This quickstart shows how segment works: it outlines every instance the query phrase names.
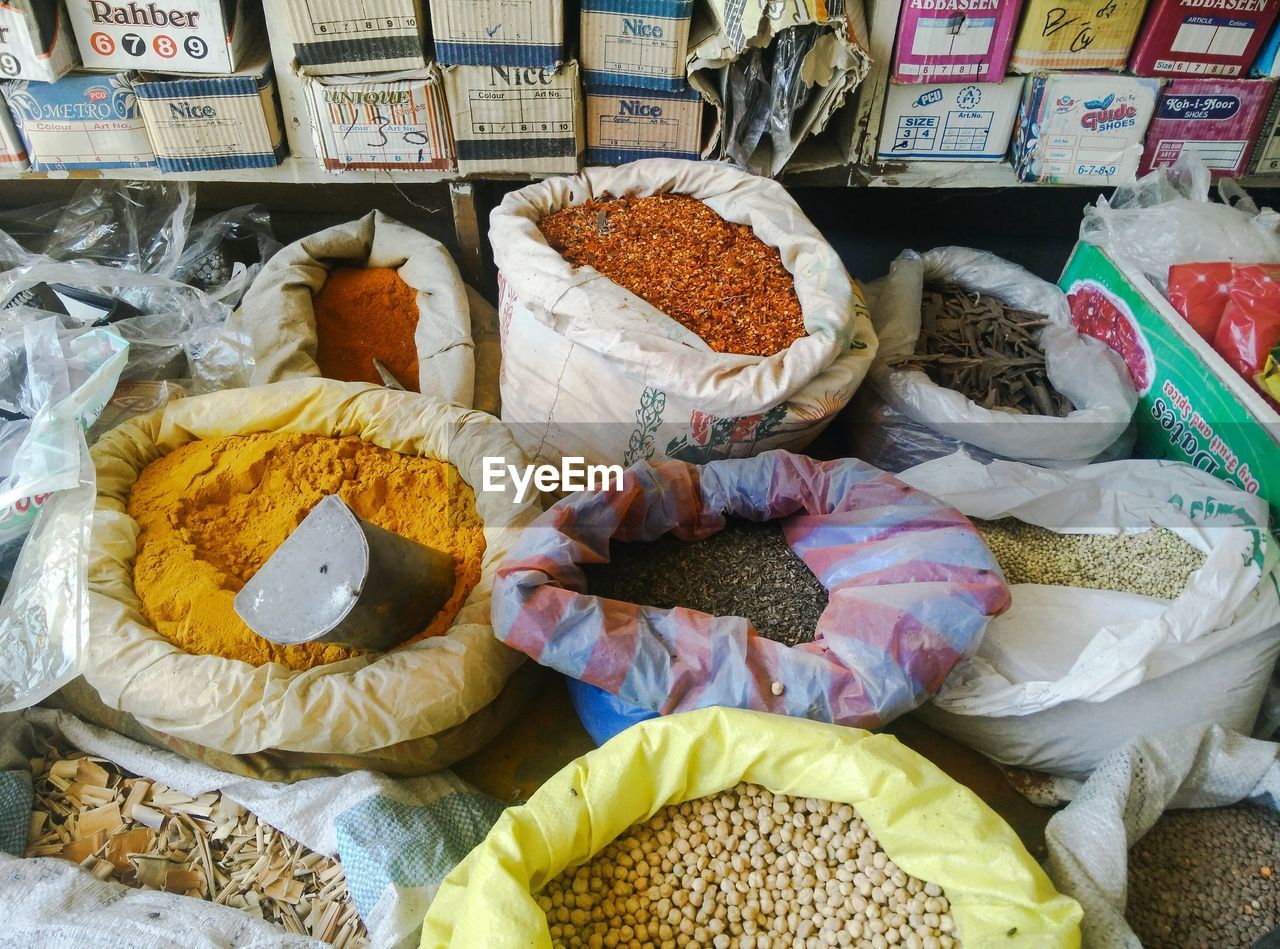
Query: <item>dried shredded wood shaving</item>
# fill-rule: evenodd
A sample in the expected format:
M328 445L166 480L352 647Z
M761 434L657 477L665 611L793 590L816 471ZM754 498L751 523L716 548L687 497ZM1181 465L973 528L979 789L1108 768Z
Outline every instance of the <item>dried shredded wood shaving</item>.
M345 875L336 860L311 851L215 791L192 797L165 785L128 774L110 761L51 745L44 755L31 759L35 790L27 857L59 856L80 865L100 879L203 898L258 915L290 932L357 949L369 946L369 939L347 889Z

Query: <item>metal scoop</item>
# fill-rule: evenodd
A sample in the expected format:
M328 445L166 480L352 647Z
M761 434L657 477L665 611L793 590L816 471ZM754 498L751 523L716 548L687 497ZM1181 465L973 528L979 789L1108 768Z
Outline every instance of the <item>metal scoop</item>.
M455 582L454 562L447 554L360 519L336 494L318 503L234 598L234 610L255 633L282 646L313 642L333 643L367 651L387 651L422 630L452 594Z

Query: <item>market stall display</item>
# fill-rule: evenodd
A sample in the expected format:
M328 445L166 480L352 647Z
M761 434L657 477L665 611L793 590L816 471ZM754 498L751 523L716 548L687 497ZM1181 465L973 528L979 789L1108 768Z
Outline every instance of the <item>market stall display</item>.
M726 809L742 782L770 794L772 814L740 808L743 837L755 832L754 857L772 858L773 877L798 879L804 887L782 886L779 901L740 878L761 872L734 854L694 859L686 893L652 880L663 873L646 856L651 882L631 887L644 933L663 924L654 915L663 898L707 936L721 906L728 924L708 941L689 940L676 923L676 945L717 945L715 939L733 931L731 890L740 908L757 907L754 919L764 919L766 901L773 903L776 937L823 916L818 908L832 876L845 904L866 905L869 925L909 925L911 913L873 913L871 873L894 863L887 909L897 901L898 888L925 881L945 894L960 945L1078 946L1079 906L1056 893L1007 826L966 789L890 737L735 709L707 709L643 723L562 769L523 806L507 809L490 834L445 880L423 926L423 947L556 945L551 926L564 930L551 893L544 888L565 871L574 876L614 843L636 837L636 826L690 802L712 811L696 817L711 853L721 839L717 805ZM857 870L847 862L824 881L830 843L856 812L868 830L848 854L870 856L870 868ZM801 851L800 819L822 839L824 824L831 834L815 850ZM552 896L553 914L546 914L538 897ZM685 867L685 850L672 840L678 860ZM740 912L745 945L748 913ZM761 932L753 941L757 945L772 944ZM812 912L803 915L806 888Z
M552 178L508 194L491 215L490 237L499 273L503 358L503 418L533 460L558 462L563 456L580 456L592 463L621 464L666 457L693 462L751 455L770 448L800 449L814 439L847 402L866 373L877 346L863 298L837 256L780 185L723 166L670 159L647 159L616 169L590 169L573 178ZM726 223L748 226L757 238L776 251L791 281L803 315L805 335L769 357L722 353L667 314L592 267L573 267L547 240L538 226L548 217L608 195L635 198L677 194L695 199ZM653 258L633 275L659 283L667 261ZM700 260L705 248L684 246L683 261ZM773 296L759 296L753 306L774 305ZM653 251L658 254L675 236L667 234ZM728 270L731 261L718 257L713 266ZM683 204L669 199L653 207Z
M1082 464L1105 452L1127 429L1138 397L1122 365L1107 349L1073 328L1066 294L1016 265L985 252L961 247L942 247L920 255L907 251L895 261L889 274L870 287L873 320L880 346L870 379L889 409L950 439L1002 457L1046 465ZM892 425L885 436L893 442Z
M265 491L239 499L224 494L236 480L230 471L225 479L211 477L202 517L193 515L188 527L216 540L200 541L195 536L180 541L167 558L171 563L150 562L145 534L139 547L139 523L130 515L130 495L151 463L188 461L198 469L211 441L239 447L242 460L255 452L269 454L272 438L235 438L273 432L276 446L296 443L317 456L337 448L352 472L363 452L364 463L377 466L395 455L409 456L402 474L387 468L384 479L348 491L356 499L366 490L371 510L399 493L413 500L414 458L433 459L453 467L429 468L428 477L460 479L473 490L481 483L484 456L520 461L519 451L496 418L412 394L367 385L307 379L177 401L163 411L125 424L109 434L92 451L98 475L89 601L95 617L83 662L84 677L108 707L125 712L173 746L196 756L221 754L236 756L248 772L269 765L287 774L291 763L334 767L374 766L389 773L422 773L442 767L485 742L517 708L526 680L512 680L522 657L497 641L488 622L493 573L537 508L535 499L516 502L513 488L475 493L475 506L484 530L483 558L478 579L451 622L442 623L438 633L385 654L346 657L303 672L274 662L253 665L254 655L242 659L187 653L159 633L146 618L158 600L149 604L144 572L155 568L173 572L169 589L180 594L183 559L195 549L185 545L196 538L204 557L220 543L230 559L220 567L231 576L261 555L275 516L277 536L290 528L288 509L267 503L271 490L293 492L286 467L267 475ZM253 514L263 535L240 534L242 546L236 547L235 518ZM313 474L318 502L325 489L323 464ZM180 496L188 483L181 476L167 483ZM386 507L387 524L397 525L395 504ZM194 584L203 568L196 562L188 584ZM295 496L292 518L307 502ZM270 466L260 463L242 470L262 472ZM431 504L447 507L442 494Z
M293 243L276 254L253 282L230 323L231 331L248 340L250 351L245 358L243 384L254 385L333 372L339 379L383 384L373 360L384 362L401 386L444 401L473 406L477 387L473 320L483 321L488 304L464 283L444 245L376 210L357 220L334 226ZM481 373L497 374L496 364L482 364ZM482 380L482 392L492 388Z
M1251 731L1280 649L1280 597L1276 584L1277 556L1265 502L1188 465L1156 461L1122 461L1058 471L999 461L984 465L959 453L900 473L902 481L936 496L979 520L1011 518L1047 531L1092 538L1038 546L1039 557L1088 555L1095 574L1100 567L1112 576L1105 584L1074 585L1074 566L1064 561L1065 575L1023 578L1055 581L1012 583L1010 610L993 619L977 651L960 662L930 703L916 713L929 724L1003 763L1074 777L1087 776L1107 754L1133 739L1184 725L1212 722L1247 734ZM1113 537L1118 542L1108 569L1098 560L1098 551ZM1133 560L1145 546L1146 564Z
M519 541L499 567L494 588L494 631L501 640L554 669L610 691L628 703L665 714L717 704L751 708L849 725L876 727L915 707L940 685L954 664L977 644L988 621L1006 608L1009 596L994 559L968 521L952 508L855 459L821 462L783 452L770 452L752 459L725 460L697 466L676 462L636 465L625 473L621 490L578 492L557 503ZM792 646L760 635L749 618L650 605L662 592L662 577L642 603L596 597L584 578L583 567L607 563L612 542L649 542L668 534L692 546L724 530L727 517L780 522L787 543L830 596L811 641ZM809 592L802 588L791 595L803 601ZM787 639L798 633L793 616Z

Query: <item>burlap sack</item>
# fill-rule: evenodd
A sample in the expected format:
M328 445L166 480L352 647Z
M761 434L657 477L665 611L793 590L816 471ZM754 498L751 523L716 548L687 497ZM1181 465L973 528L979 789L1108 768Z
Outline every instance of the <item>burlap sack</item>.
M396 268L404 282L418 291L419 320L414 339L419 361L419 392L430 397L496 412L496 404L477 404L476 394L496 395L497 362L491 358L482 362L483 379L477 380L475 322L495 323L495 309L476 292L465 285L447 249L440 242L378 211L373 211L361 218L323 230L284 247L262 268L227 327L247 353L244 385L256 386L302 376L321 376L315 357L317 341L312 300L334 268L342 266Z
M106 707L133 716L143 727L172 737L171 747L200 757L202 748L226 755L255 756L267 753L270 766L281 771L281 753L302 753L308 767L330 762L404 773L426 773L467 755L499 728L491 710L524 657L496 641L488 619L493 574L521 528L537 515L537 501L514 502L513 488L482 492L482 459L491 455L518 465L523 460L507 429L492 416L367 384L308 379L187 399L118 427L93 448L98 490L89 573L91 628L82 674ZM354 658L297 673L275 663L256 667L240 661L186 654L146 625L131 580L139 526L124 510L131 488L144 466L189 441L264 431L355 435L389 450L450 461L475 490L487 542L480 580L447 633L379 656ZM221 758L217 766L245 773L262 773L260 768L231 766ZM517 710L500 703L506 719ZM466 728L478 716L475 737Z
M699 464L719 458L748 457L776 447L799 452L843 409L871 366L878 345L865 302L836 253L780 185L719 163L647 158L616 168L589 168L576 177L549 178L508 194L490 216L490 238L499 275L499 308L503 350L503 419L532 460L556 462L563 456L582 456L595 465L670 458ZM588 266L575 268L550 247L538 228L540 218L605 194L643 196L667 192L692 195L728 221L750 225L763 242L778 249L784 266L792 275L808 334L769 358L718 353L676 321Z

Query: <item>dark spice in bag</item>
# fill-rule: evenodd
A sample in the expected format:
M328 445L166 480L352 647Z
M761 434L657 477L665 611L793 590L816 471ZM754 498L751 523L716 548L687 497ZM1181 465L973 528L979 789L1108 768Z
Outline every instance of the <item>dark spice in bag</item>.
M829 601L827 591L787 543L778 521L759 523L733 517L721 531L701 541L683 542L670 533L648 543L611 543L609 564L584 566L589 594L664 609L683 607L714 615L742 616L751 621L761 635L789 646L813 641L818 620Z
M1048 377L1045 356L1039 345L1039 333L1051 322L1042 315L1008 306L998 298L952 284L926 285L923 292L920 333L915 354L893 360L895 368L923 370L935 384L958 391L984 408L1055 417L1067 417L1074 409L1069 399L1054 388Z

